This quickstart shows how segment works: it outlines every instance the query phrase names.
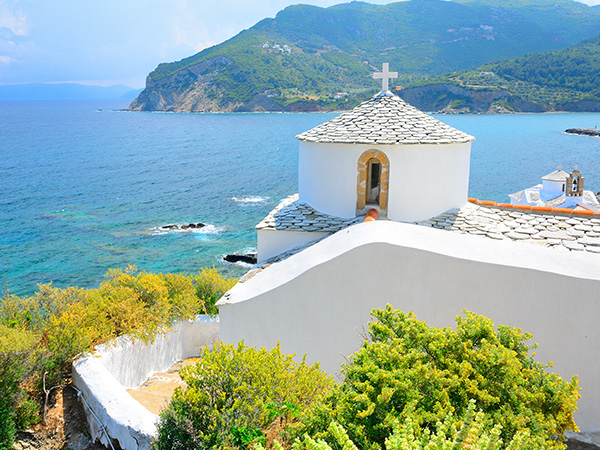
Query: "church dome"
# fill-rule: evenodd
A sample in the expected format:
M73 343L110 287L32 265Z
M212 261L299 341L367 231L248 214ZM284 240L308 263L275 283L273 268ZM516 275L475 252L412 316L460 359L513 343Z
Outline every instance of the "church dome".
M301 141L319 143L401 145L416 144L450 144L469 143L475 140L473 136L458 130L422 112L389 92L381 93L362 103L353 109L307 131L295 137Z
M564 182L569 176L569 174L564 171L560 169L558 169L542 177L543 182L544 181L559 182Z

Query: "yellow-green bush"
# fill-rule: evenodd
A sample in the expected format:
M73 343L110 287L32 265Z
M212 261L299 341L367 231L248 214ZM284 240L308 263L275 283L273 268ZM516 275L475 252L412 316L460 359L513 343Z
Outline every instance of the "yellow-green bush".
M233 287L237 280L233 279L227 279L221 276L214 267L211 269L203 268L199 274L193 276L193 283L197 297L204 302L204 312L207 314L217 314L218 310L215 304L224 293Z
M20 428L26 427L36 420L36 408L32 406L32 402L27 393L20 387L26 378L31 374L36 357L35 345L38 339L32 332L18 328L10 328L0 324L0 450L6 450L11 448L16 432Z
M315 366L309 366L303 361L297 364L290 355L284 355L278 346L269 352L263 348L259 350L240 344L236 346L217 343L213 350L202 350L199 361L196 365L184 368L179 372L187 385L186 389L177 388L168 408L161 414L156 445L157 450L209 448L243 448L254 442L264 442L267 434L273 434L273 428L281 430L283 425L321 399L333 387L333 380ZM275 431L276 438L286 439Z
M436 430L436 426L452 412L459 422L467 412L470 400L475 400L489 422L502 427L501 437L504 442L509 442L517 436L526 436L529 443L542 442L546 449L564 448L560 441L566 430L578 430L572 418L579 395L578 380L574 376L569 383L556 374L545 370L548 366L538 363L529 354L531 347L523 343L532 336L513 327L501 326L496 331L491 319L466 311L464 317L457 317L457 328L435 328L417 320L414 315L395 311L389 306L384 310L376 310L372 313L376 320L369 325L370 338L343 369L344 380L321 407L312 412L300 431L319 438L331 421L336 421L345 428L353 442L361 449L381 449L394 430L394 424L398 421L402 423L409 418L423 429Z
M109 270L100 286L95 289L85 289L74 287L63 289L56 288L49 284L39 286L39 290L31 297L19 297L6 292L0 302L0 392L12 393L0 400L0 429L7 431L0 434L0 450L3 445L11 445L15 429L30 422L33 410L23 387L26 380L28 385L33 387L35 401L42 402L41 381L46 372L48 386L62 384L70 375L70 367L73 357L113 338L126 334L145 340L151 339L175 321L191 318L203 313L217 313L215 303L237 280L224 278L214 269L206 269L195 275L171 274L155 274L137 271L134 266L123 270ZM15 332L19 335L18 341L28 344L17 349L2 350L4 343L15 341Z
M428 428L423 429L410 414L403 423L395 420L392 433L385 441L385 450L491 450L541 450L545 448L543 439L533 440L528 431L517 433L510 442L504 444L500 436L502 427L497 424L492 426L482 411L475 412L475 401L471 400L465 415L457 421L453 413L448 413L443 421L437 421L434 433ZM335 422L331 422L327 430L328 440L320 439L314 439L308 436L298 439L293 445L293 450L331 450L335 449L352 450L357 450L357 447L349 437L344 428ZM254 450L264 450L263 446L257 445Z

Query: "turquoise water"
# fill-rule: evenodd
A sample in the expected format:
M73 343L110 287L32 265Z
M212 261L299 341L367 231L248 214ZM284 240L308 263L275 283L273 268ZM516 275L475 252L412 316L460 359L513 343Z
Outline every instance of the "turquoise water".
M68 102L20 103L0 102L0 281L16 294L31 294L39 283L53 282L57 286L97 286L108 268L136 264L140 269L158 272L195 272L202 267L214 265L229 276L239 276L247 268L222 262L222 254L250 250L256 246L254 225L284 197L297 191L297 142L293 136L335 116L331 114L179 114L122 112L125 102ZM506 202L507 194L539 182L539 178L561 164L568 171L577 163L586 178L586 188L600 191L600 138L564 135L563 130L570 127L591 127L600 122L600 114L499 115L495 116L469 115L437 116L443 121L477 137L472 153L470 196ZM159 226L172 223L182 224L199 221L209 225L198 231L160 231Z

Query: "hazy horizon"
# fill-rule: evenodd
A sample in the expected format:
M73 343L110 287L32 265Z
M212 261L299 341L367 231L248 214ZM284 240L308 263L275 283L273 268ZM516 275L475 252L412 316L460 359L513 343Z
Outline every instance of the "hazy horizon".
M274 17L277 12L292 4L304 3L325 7L345 2L334 0L310 0L306 1L266 0L257 4L239 0L225 0L216 4L212 2L192 2L188 0L174 0L168 3L157 0L131 0L127 2L108 0L101 2L74 2L66 0L43 2L36 0L0 0L0 85L31 83L73 83L100 86L124 85L133 89L145 87L145 78L159 63L177 61L230 38L267 17ZM583 0L590 5L600 4L600 0ZM390 0L375 0L368 3L387 4Z
M56 0L52 2L41 2L33 0L0 0L0 84L45 83L75 83L89 85L108 86L120 84L136 89L145 87L145 77L160 63L180 60L232 37L267 17L274 17L277 12L292 4L306 3L324 7L344 3L336 0L311 0L307 1L267 0L257 4L239 0L225 0L221 2L191 2L187 0L174 0L168 3L157 0L131 0L127 2L112 0L76 3L68 0ZM390 0L374 0L374 4L388 4Z

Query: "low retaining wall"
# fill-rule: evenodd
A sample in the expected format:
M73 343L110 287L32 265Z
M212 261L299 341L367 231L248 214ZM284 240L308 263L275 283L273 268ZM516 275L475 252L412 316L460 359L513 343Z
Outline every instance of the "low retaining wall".
M146 343L126 337L119 338L114 342L98 347L93 355L86 355L73 363L73 384L79 390L84 402L84 407L92 440L98 440L107 447L110 445L107 433L112 441L118 441L119 446L126 450L150 449L156 433L156 423L159 417L152 413L131 397L126 389L139 387L152 373L166 370L177 361L198 355L201 347L214 345L219 336L219 319L208 316L199 316L196 320L179 322L173 326L171 331L159 336L151 343Z

